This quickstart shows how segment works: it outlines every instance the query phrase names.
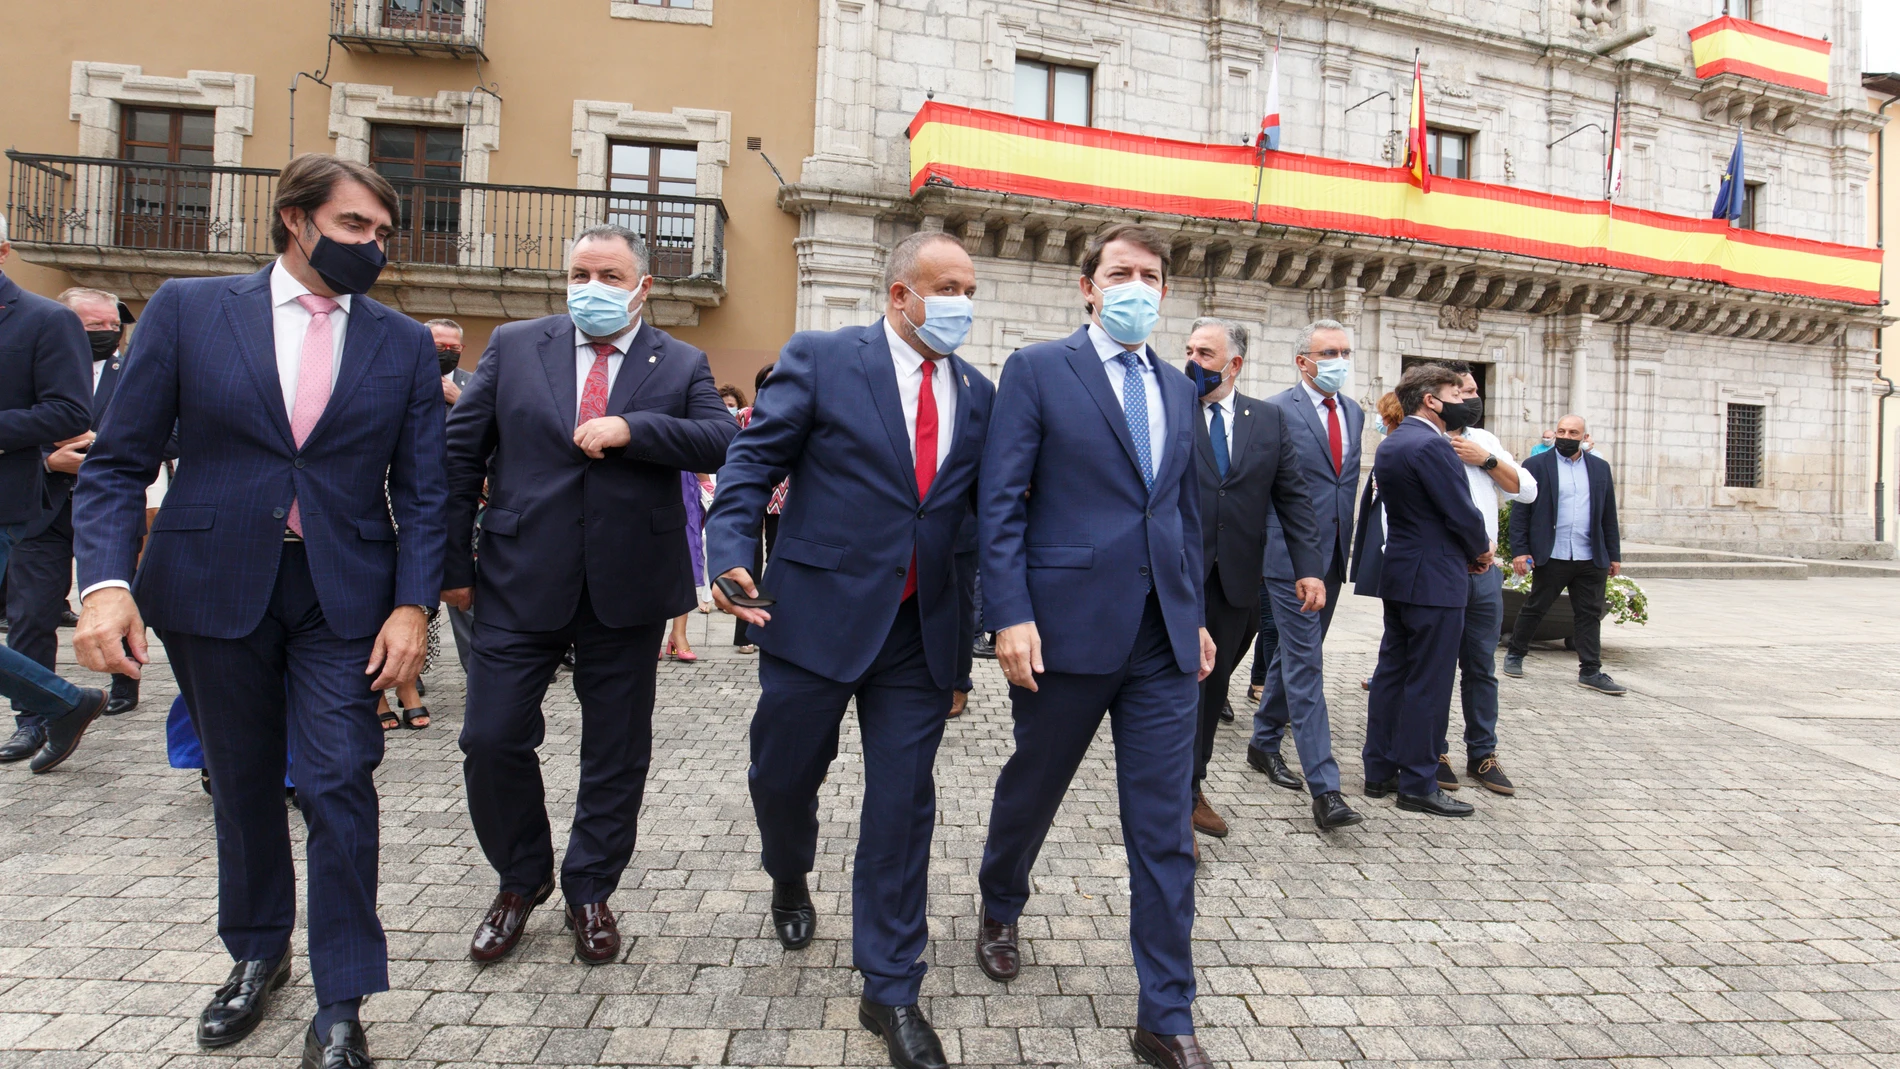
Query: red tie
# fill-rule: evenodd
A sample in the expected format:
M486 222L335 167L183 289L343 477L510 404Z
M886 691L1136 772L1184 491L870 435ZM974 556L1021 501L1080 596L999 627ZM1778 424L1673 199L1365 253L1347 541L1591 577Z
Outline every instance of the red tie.
M597 355L588 373L582 393L578 413L577 426L605 415L609 389L608 382L608 363L610 356L616 352L616 347L610 343L591 343Z
M1328 438L1332 462L1336 475L1340 473L1343 465L1343 436L1335 399L1327 396L1322 402L1328 411Z
M926 498L937 471L938 413L933 387L935 361L926 359L923 363L916 419L915 475L920 502ZM914 548L904 590L901 600L910 598L917 590L917 559Z

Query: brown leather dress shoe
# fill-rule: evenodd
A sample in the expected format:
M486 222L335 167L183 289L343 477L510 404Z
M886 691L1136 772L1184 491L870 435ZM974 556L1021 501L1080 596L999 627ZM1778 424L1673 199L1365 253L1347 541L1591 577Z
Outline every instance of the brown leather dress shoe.
M976 947L978 964L991 979L1000 982L1007 982L1016 978L1021 970L1018 943L1018 926L1015 922L1006 924L994 921L984 908L980 916L980 929Z
M1158 1035L1137 1027L1131 1035L1131 1047L1141 1061L1158 1069L1212 1069L1212 1063L1202 1051L1193 1035Z
M602 964L615 960L621 947L620 938L614 916L606 902L568 906L566 913L566 925L573 930L577 956L585 963L592 965Z
M471 940L469 953L472 961L485 964L495 961L509 953L517 943L534 908L546 902L553 890L554 883L552 876L529 897L505 891L498 893Z
M1209 804L1202 793L1197 790L1194 796L1194 807L1192 813L1192 822L1195 831L1218 838L1223 838L1230 832L1227 823Z

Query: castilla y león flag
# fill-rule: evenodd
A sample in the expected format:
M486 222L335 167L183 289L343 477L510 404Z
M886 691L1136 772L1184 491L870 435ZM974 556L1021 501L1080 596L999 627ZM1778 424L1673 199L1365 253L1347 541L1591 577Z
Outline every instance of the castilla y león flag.
M1708 78L1723 74L1734 74L1823 95L1827 95L1831 43L1744 20L1725 16L1689 30L1696 78Z
M1432 175L1429 166L1423 84L1419 60L1416 54L1412 87L1412 100L1407 135L1405 169L1409 172L1412 183L1418 186L1422 192L1430 192Z

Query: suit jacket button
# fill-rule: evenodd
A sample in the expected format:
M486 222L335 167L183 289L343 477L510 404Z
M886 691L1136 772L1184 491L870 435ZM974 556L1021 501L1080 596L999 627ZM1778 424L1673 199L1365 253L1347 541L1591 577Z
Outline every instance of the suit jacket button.
M901 566L895 569L896 575L900 577L904 576L906 573L906 568Z
M917 513L917 518L921 519L925 518L926 513L924 508L920 508Z
M1146 510L1146 516L1148 519L1152 519L1154 515L1152 509Z
M299 457L294 460L294 467L298 469L302 469L306 467L306 462L304 458Z
M1141 575L1145 576L1149 575L1150 571L1149 566L1142 566L1139 570Z
M1222 489L1218 491L1218 496L1222 497L1226 497L1226 490Z
M284 519L287 514L286 510L282 508L273 509L273 518L278 519Z

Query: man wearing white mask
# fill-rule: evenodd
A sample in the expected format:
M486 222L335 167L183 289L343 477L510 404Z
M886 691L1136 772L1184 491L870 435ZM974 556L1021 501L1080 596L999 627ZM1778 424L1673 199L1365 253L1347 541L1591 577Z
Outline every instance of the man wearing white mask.
M536 748L544 736L542 700L565 651L575 649L574 684L583 712L579 791L560 881L579 959L593 965L615 960L621 943L608 900L631 856L649 761L657 650L668 622L696 604L679 472L716 470L737 427L717 394L706 356L642 320L650 282L647 251L635 232L601 224L580 232L569 255L568 313L499 326L449 417L449 546L442 601L474 614L462 747L470 817L485 855L500 877L499 893L473 935L469 956L485 964L512 951L532 910L554 892L554 855ZM479 561L470 545L479 522ZM488 503L476 516L484 481Z
M706 524L709 566L719 607L745 621L760 656L761 697L752 724L749 781L766 869L773 879L771 917L778 940L787 951L807 947L818 925L805 877L814 867L819 827L817 793L837 752L840 724L853 698L863 744L864 792L853 874L851 954L863 981L859 1022L884 1040L897 1069L935 1069L946 1065L941 1043L918 1004L924 965L928 865L935 810L933 766L973 621L964 617L955 552L957 533L970 512L994 391L983 375L955 354L973 322L974 264L956 239L939 232L911 235L892 248L885 271L886 314L872 325L793 335L761 389L750 422L732 444ZM792 483L764 576L752 576L755 541L774 489L789 473Z

